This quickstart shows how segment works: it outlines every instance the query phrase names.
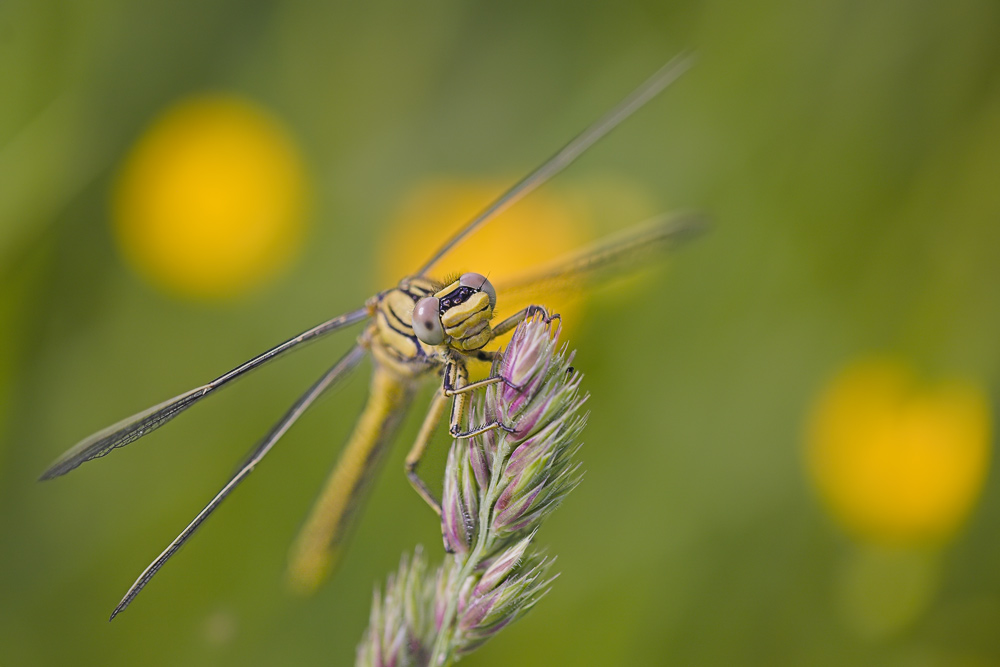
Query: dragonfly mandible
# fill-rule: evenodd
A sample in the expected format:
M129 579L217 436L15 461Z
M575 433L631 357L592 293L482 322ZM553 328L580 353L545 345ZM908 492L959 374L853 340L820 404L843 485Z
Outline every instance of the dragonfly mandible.
M227 483L151 564L141 573L111 614L111 620L124 609L232 491L238 486L316 399L355 368L369 352L374 361L368 401L342 453L293 546L289 569L292 582L302 589L315 589L334 566L370 478L417 390L427 378L440 377L431 405L406 459L406 474L419 495L440 515L440 504L417 473L419 461L450 403L449 432L455 438L466 438L490 429L511 427L496 421L463 429L465 409L470 392L504 379L496 375L470 383L468 366L472 360L493 361L497 353L483 348L529 316L558 317L540 305L529 306L494 325L492 321L499 291L481 274L469 272L443 285L428 276L438 262L467 236L564 169L580 155L682 75L692 65L692 56L684 54L671 60L621 102L485 208L439 248L413 275L402 279L397 286L377 294L358 309L325 321L198 387L123 420L80 441L42 474L41 480L53 479L150 433L212 393L304 343L363 322L367 322L355 345L316 381L256 445ZM510 293L536 285L549 286L631 268L638 256L668 248L702 226L697 215L664 215L527 276L508 286Z

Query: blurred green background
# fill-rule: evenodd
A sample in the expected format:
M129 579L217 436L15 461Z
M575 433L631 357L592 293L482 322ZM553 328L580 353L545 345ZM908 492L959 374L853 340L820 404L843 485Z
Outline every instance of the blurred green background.
M938 3L796 2L432 3L76 2L0 2L0 550L0 665L349 665L367 620L372 589L417 542L440 557L438 528L401 473L404 446L393 450L340 572L314 599L296 599L282 586L287 549L365 398L367 368L305 417L128 610L109 626L107 616L131 581L217 490L250 446L353 337L347 333L268 368L141 442L48 484L34 481L52 459L87 433L209 378L387 286L375 267L399 202L428 178L508 179L524 174L678 51L697 48L698 67L557 179L554 192L606 178L643 192L655 210L679 207L706 211L714 229L634 290L597 294L571 334L592 400L583 456L587 478L540 534L563 572L552 593L528 616L464 662L470 665L985 665L1000 664L1000 487L991 464L946 537L888 545L857 535L827 512L806 465L805 425L820 393L841 368L874 355L888 355L928 378L960 378L996 411L1000 359L1000 5L991 0ZM305 243L284 269L232 299L190 299L148 282L122 257L112 224L112 192L126 156L155 118L178 101L206 91L236 94L278 117L300 150L310 189ZM623 228L636 219L598 201L597 229ZM411 441L419 421L413 413L398 440ZM424 470L440 471L444 440Z

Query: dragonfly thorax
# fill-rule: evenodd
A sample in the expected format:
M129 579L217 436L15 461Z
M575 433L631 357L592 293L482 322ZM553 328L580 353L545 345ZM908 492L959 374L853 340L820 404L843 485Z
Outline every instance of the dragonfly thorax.
M413 330L420 341L429 345L448 345L462 351L475 351L486 345L493 338L490 324L496 302L496 294L492 285L483 275L476 273L467 273L434 294L421 299L415 304L412 317Z

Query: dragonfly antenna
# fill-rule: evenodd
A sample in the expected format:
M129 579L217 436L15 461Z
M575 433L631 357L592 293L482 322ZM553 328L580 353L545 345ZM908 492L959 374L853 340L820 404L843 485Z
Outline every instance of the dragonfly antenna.
M550 158L495 200L441 247L418 271L417 276L423 276L443 257L466 237L482 225L550 179L572 163L584 152L676 80L694 64L695 55L685 52L673 58L609 112L578 135Z

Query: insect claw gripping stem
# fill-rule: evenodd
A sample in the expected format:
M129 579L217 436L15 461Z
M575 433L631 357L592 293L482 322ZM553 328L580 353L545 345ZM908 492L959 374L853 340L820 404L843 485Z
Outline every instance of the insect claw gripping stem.
M507 379L508 378L503 377L504 384L509 387L519 392L519 393L523 393L525 386L524 384L516 384Z
M529 305L517 315L513 316L495 328L495 331L505 332L510 329L504 326L510 322L516 321L519 323L540 315L543 323L547 325L554 321L559 320L561 323L561 315L557 313L550 314L544 306L536 305ZM519 392L524 392L525 386L513 382L505 376L501 372L499 376L505 385ZM501 353L497 351L496 356L501 369L503 368L503 358Z
M544 323L548 324L555 320L561 320L560 314L556 313L549 314L547 310L543 306L535 305L531 305L526 309L525 318L526 320L537 314L541 314L543 318Z
M477 427L472 428L467 431L461 431L458 425L453 425L449 430L450 435L455 439L468 439L497 428L505 430L505 426L498 421L496 421Z

